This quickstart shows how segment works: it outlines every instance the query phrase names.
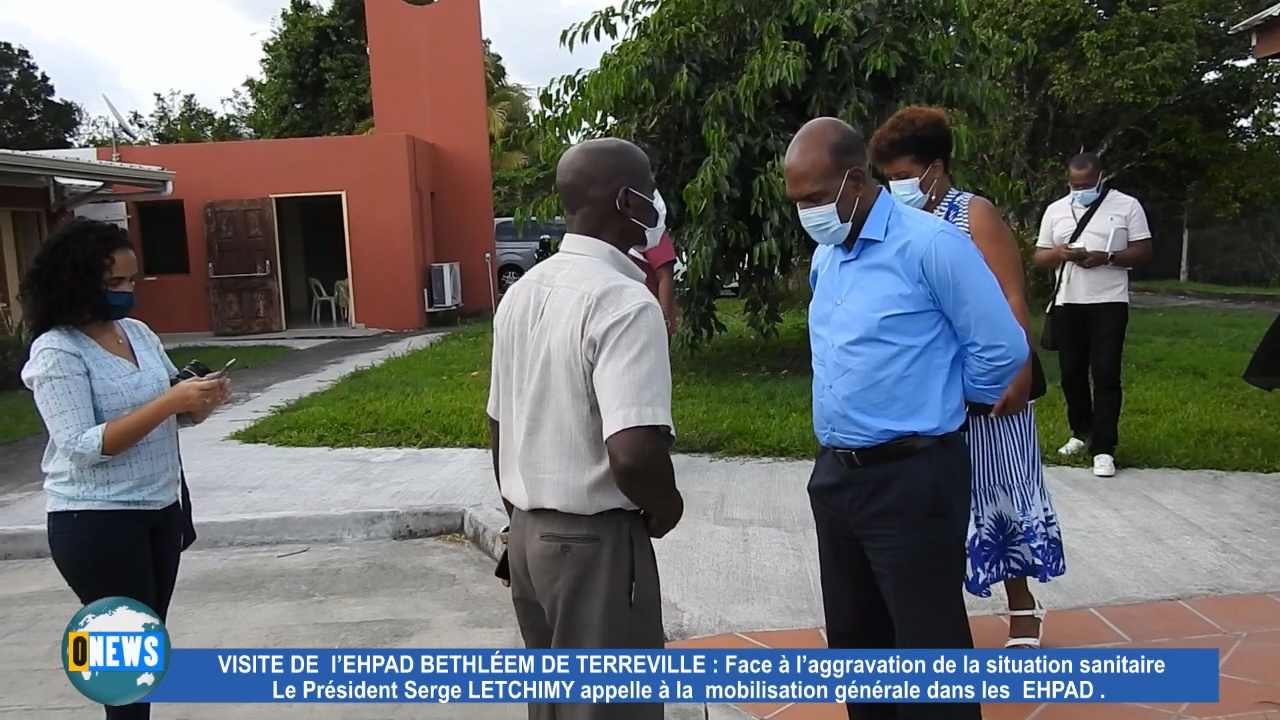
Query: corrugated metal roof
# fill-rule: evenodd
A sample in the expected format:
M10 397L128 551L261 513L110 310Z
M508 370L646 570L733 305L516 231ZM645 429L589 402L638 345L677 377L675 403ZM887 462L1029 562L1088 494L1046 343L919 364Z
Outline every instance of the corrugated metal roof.
M173 172L157 166L131 164L97 160L93 160L14 150L0 149L0 171L13 172L28 175L41 175L82 180L127 184L140 182L146 184L171 182L174 176Z
M1252 29L1273 19L1280 18L1280 4L1276 4L1240 23L1229 30L1229 34L1235 34Z

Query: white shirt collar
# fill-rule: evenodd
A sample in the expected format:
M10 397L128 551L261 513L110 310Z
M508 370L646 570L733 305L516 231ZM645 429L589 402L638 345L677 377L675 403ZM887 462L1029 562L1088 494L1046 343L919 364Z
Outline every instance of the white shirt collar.
M602 240L589 236L571 233L567 233L563 236L560 246L559 252L596 258L605 262L626 276L643 283L646 278L644 271L640 268L625 254Z

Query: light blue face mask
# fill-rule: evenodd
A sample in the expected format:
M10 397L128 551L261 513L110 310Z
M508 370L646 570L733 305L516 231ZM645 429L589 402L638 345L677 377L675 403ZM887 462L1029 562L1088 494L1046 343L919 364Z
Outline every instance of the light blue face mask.
M1097 200L1100 195L1100 190L1097 188L1090 188L1081 190L1072 190L1071 193L1074 201L1080 205L1086 207L1091 205Z
M895 200L903 205L917 209L924 209L936 185L937 178L932 182L927 192L921 189L921 184L928 170L919 177L893 181L889 181L890 191Z
M856 215L860 198L855 201L855 205L847 222L840 219L837 205L850 172L846 171L835 200L829 204L807 208L798 208L799 221L806 232L818 245L837 245L843 243L848 237L852 227L852 217Z
M1100 185L1101 181L1097 185L1091 188L1081 189L1070 189L1070 193L1073 200L1081 206L1087 207L1093 204L1099 197L1101 193Z

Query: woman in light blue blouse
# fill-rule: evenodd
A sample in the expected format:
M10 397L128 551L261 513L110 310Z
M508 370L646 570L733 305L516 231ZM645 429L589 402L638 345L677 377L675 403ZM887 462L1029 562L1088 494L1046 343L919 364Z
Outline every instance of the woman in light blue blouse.
M83 605L111 596L129 597L146 605L165 621L178 570L183 524L179 496L181 470L177 437L179 424L201 422L226 399L229 387L227 379L172 381L178 373L156 335L143 323L126 317L132 309L138 262L125 231L113 224L77 219L60 226L41 246L19 289L24 319L34 339L21 377L31 391L50 438L42 461L47 499L49 548L57 568ZM149 718L149 704L105 708L107 718Z

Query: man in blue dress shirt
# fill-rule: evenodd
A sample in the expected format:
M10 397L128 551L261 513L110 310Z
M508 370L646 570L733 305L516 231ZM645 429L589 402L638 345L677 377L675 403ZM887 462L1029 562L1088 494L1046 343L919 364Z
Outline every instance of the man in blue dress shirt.
M797 204L802 227L819 246L812 260L809 322L813 370L813 423L821 447L808 488L816 526L828 642L831 648L973 648L963 595L966 532L970 516L970 461L964 438L965 400L994 405L1028 360L1028 343L996 280L969 236L943 220L895 202L870 175L863 136L835 117L807 122L788 147L784 168L787 193ZM849 718L916 720L981 720L979 703L939 705L907 704L848 705Z

